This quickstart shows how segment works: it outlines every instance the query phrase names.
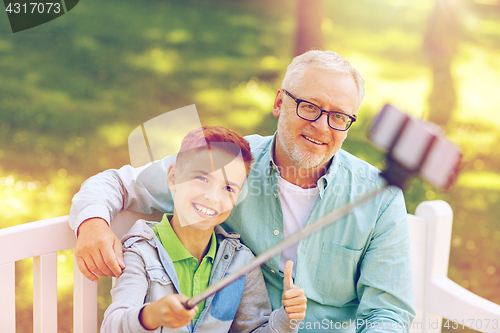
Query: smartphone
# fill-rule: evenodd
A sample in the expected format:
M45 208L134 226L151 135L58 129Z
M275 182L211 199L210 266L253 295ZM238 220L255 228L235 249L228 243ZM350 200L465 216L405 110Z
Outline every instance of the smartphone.
M411 117L392 105L386 104L375 119L369 131L368 137L376 147L387 151L387 168L382 174L389 182L399 186L411 175L419 174L422 178L438 188L446 189L456 180L462 157L459 147L447 139L439 126L429 122Z

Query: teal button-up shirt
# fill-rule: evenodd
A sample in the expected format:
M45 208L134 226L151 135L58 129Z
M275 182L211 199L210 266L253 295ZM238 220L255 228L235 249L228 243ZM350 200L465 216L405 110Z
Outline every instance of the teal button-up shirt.
M303 288L308 299L306 317L300 325L301 331L342 331L405 332L402 328L414 318L413 294L411 276L410 247L407 214L402 193L399 189L391 187L326 228L299 242L297 255L295 285ZM224 227L239 233L243 242L257 255L283 240L283 215L278 192L279 171L273 160L273 137L253 136L245 137L250 143L255 162L247 180L248 192L244 200L234 208ZM326 174L317 181L319 196L308 218L307 225L333 210L366 194L384 184L376 168L340 149L335 156ZM279 270L279 255L264 264L262 268L273 309L280 308L283 289L283 275Z

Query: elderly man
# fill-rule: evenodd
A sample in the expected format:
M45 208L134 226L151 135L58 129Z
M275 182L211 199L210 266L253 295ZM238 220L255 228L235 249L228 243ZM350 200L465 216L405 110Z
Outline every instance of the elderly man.
M348 62L334 52L326 51L310 51L295 58L289 66L274 102L273 115L278 118L278 128L275 136L265 137L254 135L248 137L255 163L247 179L249 194L233 211L225 224L225 228L238 232L243 242L257 255L331 211L384 184L375 168L340 149L350 127L356 121L356 114L364 95L364 85L362 77ZM414 316L410 261L409 237L404 200L400 189L391 188L321 231L312 235L265 263L262 267L273 309L281 306L282 285L284 262L294 260L294 284L304 289L308 301L306 317L299 325L300 331L379 332L406 332ZM76 255L80 271L91 280L97 280L96 275L119 275L124 267L120 243L107 225L115 213L124 208L150 213L154 210L169 213L172 209L172 200L166 184L166 172L168 165L165 159L157 170L158 174L151 183L136 184L137 172L128 165L118 170L109 170L89 179L74 198L70 223L78 233Z

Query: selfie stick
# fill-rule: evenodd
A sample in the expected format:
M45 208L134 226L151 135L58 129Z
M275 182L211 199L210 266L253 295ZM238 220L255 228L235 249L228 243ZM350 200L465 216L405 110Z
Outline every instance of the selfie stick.
M225 287L235 281L280 253L285 249L293 245L302 239L323 228L349 213L352 209L374 197L385 189L387 186L383 186L376 189L352 203L349 203L317 220L317 221L298 232L288 237L283 241L270 248L259 255L247 264L232 273L206 289L202 292L188 300L184 305L186 309L191 309L196 305Z
M325 227L346 215L356 207L383 192L390 184L404 189L408 179L419 173L426 180L439 188L448 188L457 177L458 171L462 156L458 147L446 139L435 125L410 117L391 105L385 105L375 121L368 135L372 142L380 148L387 150L386 159L386 169L380 174L386 180L386 184L377 188L364 196L333 211L267 250L242 267L201 292L184 303L184 307L189 310L199 303L264 263L307 236Z

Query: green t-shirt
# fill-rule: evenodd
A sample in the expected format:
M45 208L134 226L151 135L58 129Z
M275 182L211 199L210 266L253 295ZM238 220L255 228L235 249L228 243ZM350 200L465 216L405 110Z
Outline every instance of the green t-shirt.
M169 222L172 217L172 214L164 214L162 220L152 228L173 262L179 282L182 294L190 298L197 295L202 291L207 288L209 281L214 259L216 255L217 247L215 232L212 232L208 253L203 258L201 264L198 265L198 260L192 256L180 241ZM197 305L199 310L194 317L194 322L196 322L205 305L205 300Z

